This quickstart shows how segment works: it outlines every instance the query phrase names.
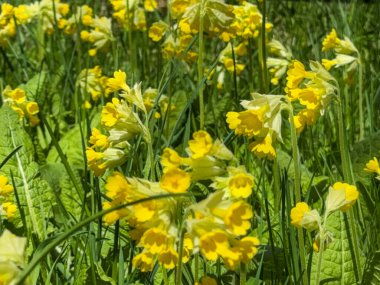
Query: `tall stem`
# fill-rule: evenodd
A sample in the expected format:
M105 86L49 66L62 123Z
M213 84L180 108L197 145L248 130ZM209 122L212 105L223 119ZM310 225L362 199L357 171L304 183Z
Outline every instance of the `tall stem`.
M301 177L300 166L299 151L297 141L297 137L296 128L294 120L293 110L289 102L289 115L291 130L291 139L293 155L294 173L294 191L296 199L296 202L301 202ZM301 272L302 276L303 284L308 284L308 278L306 270L306 261L304 244L304 240L303 229L299 227L298 232L298 239L300 255L301 265Z
M241 263L240 266L240 285L245 285L246 283L246 265L243 263Z
M203 130L204 128L204 105L203 86L203 82L202 84L204 74L203 70L204 44L203 38L204 26L204 0L200 0L200 11L199 32L199 43L198 64L198 78L199 98L200 120L200 129Z
M359 140L362 140L364 137L364 121L363 102L363 66L361 57L359 55L359 79L358 77L359 83Z
M349 151L347 145L344 127L343 115L342 106L339 96L338 97L338 126L339 144L342 163L343 178L347 183L353 184L354 180L352 168ZM348 214L349 218L348 220L350 232L352 233L353 252L356 265L354 268L357 272L357 276L360 278L362 275L362 271L359 254L360 255L359 245L357 235L357 229L355 223L355 218L352 211L349 211Z
M260 80L261 85L260 86L261 92L266 94L269 92L268 79L266 60L266 31L265 27L266 21L265 17L266 11L266 5L265 0L263 0L261 5L262 17L259 46L259 61L261 73Z

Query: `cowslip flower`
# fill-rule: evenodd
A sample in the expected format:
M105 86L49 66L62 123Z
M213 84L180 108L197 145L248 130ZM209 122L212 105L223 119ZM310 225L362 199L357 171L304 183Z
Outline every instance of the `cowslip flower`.
M377 158L375 157L372 158L374 159L369 160L364 169L366 172L378 174L376 175L380 176L380 166Z
M212 180L214 181L210 186L217 190L221 190L226 192L226 196L237 198L248 198L252 193L252 189L254 186L254 180L252 175L245 170L244 166L237 167L239 168L233 167L227 167L228 173L228 177L216 177Z
M319 214L315 209L311 210L308 204L304 202L298 202L295 207L292 208L290 213L291 219L291 224L294 226L298 227L302 227L310 231L316 230L317 229L321 227L321 219Z
M14 284L17 278L21 272L25 265L25 249L27 242L26 238L18 237L16 236L6 229L2 233L0 237L0 284Z
M351 185L347 183L340 182L336 182L333 186L329 188L329 191L326 200L326 212L331 213L337 210L340 210L344 212L348 211L355 203L359 196L359 193L355 185Z

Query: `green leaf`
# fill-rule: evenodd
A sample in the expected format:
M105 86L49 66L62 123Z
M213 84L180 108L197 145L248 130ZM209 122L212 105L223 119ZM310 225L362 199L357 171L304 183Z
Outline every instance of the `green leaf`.
M38 165L35 161L35 151L30 137L21 125L18 115L8 106L3 106L0 110L0 120L3 124L0 130L0 161L2 161L16 148L21 145L24 146L12 156L2 168L1 172L8 177L14 176L15 184L20 200L20 206L24 208L23 213L25 213L27 225L30 232L36 233L39 240L43 239L49 231L47 221L51 214L51 207L54 203L54 197L48 183L40 177L39 169ZM17 215L13 222L17 228L22 226L21 217Z
M380 251L376 251L373 256L368 260L367 265L365 268L364 275L363 274L362 284L367 284L376 285L380 283Z
M333 214L328 218L326 228L333 234L333 241L327 245L327 247L323 252L320 277L321 284L328 285L342 284L346 285L351 284L357 284L354 272L354 265L351 247L350 244L350 237L347 230L344 214L339 211ZM315 284L316 280L316 276L318 259L320 253L314 253L312 257L312 263L310 284Z
M85 166L84 161L84 157L82 147L82 140L80 131L79 126L76 126L70 130L60 139L59 144L63 152L66 156L69 163L72 168L80 170L83 170ZM60 162L60 158L56 148L52 148L48 154L47 161L51 163L55 163Z

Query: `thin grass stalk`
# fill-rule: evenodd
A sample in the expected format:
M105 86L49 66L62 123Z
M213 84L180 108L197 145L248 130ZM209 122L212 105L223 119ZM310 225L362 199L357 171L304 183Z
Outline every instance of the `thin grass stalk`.
M33 270L40 262L43 259L48 255L51 250L52 250L58 245L69 238L73 234L83 227L91 223L101 217L112 212L119 210L123 208L145 202L157 199L163 199L171 197L190 196L184 192L179 194L168 194L153 196L145 198L128 203L117 205L108 209L99 212L83 220L69 230L63 233L50 243L45 246L37 256L33 258L24 270L23 270L15 284L16 285L21 285Z
M299 151L297 141L297 136L296 129L293 112L292 108L289 104L289 116L291 131L291 139L293 155L294 175L294 191L296 199L296 202L301 202L301 179L300 164ZM304 238L303 229L299 227L298 232L298 239L300 255L301 267L301 272L303 284L308 284L308 278L306 270L306 260L305 253Z
M204 1L202 0L200 2L200 9L199 30L199 34L198 39L199 43L198 62L197 61L198 67L198 77L199 99L200 119L200 130L204 130L204 104L203 83L203 70L204 48L203 34L204 30Z
M266 13L266 1L262 0L261 8L262 14L262 19L260 35L259 46L259 62L261 71L260 82L261 83L260 88L262 93L268 93L269 89L268 82L268 78L266 62L266 34L265 25L266 21L265 17Z

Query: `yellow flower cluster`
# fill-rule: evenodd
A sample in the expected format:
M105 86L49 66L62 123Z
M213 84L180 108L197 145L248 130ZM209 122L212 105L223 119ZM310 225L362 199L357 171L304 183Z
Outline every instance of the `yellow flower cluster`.
M322 59L322 63L324 67L329 71L333 66L338 67L342 66L349 65L348 71L352 71L355 70L359 61L358 57L359 53L353 43L346 37L343 39L338 38L336 31L333 29L324 39L322 45L322 51L324 52L329 50L333 50L336 56L333 60L326 59Z
M251 206L244 200L251 195L254 182L252 175L248 174L244 167L228 167L228 177L221 177L225 172L223 164L216 162L217 159L232 159L232 155L220 141L213 141L210 135L204 131L198 131L193 134L193 140L189 140L189 147L187 151L190 157L185 158L181 157L173 150L166 148L162 156L163 174L158 182L152 182L145 179L127 178L118 172L114 172L107 180L105 187L107 196L112 201L102 204L105 209L163 194L178 193L186 193L190 187L192 181L197 181L201 179L213 179L211 187L217 190L205 199L199 202L186 207L183 225L184 232L182 261L186 263L194 252L200 252L209 260L216 260L218 256L222 257L228 268L235 269L240 262L248 263L257 252L259 241L254 237L243 237L250 231L253 214ZM179 242L180 230L178 210L180 198L169 197L164 199L149 200L111 212L105 216L105 222L111 224L120 219L125 218L131 228L130 233L131 237L136 240L142 251L133 258L133 265L143 271L151 271L156 261L160 262L166 269L173 269L178 263Z
M85 24L90 28L90 31L82 30L80 35L82 40L91 44L92 48L87 52L91 56L95 56L99 50L107 50L110 44L114 40L113 36L112 31L111 19L106 17L101 17L95 16L94 18L90 17L87 17L88 23Z
M225 161L229 161L233 159L233 155L224 145L221 141L217 140L213 141L210 135L205 131L198 131L193 134L193 140L189 140L189 148L186 150L190 157L180 157L176 151L169 148L164 149L161 162L164 168L164 173L172 169L176 169L182 167L191 174L191 179L195 181L211 179L225 173Z
M283 100L284 96L276 95L263 95L253 92L251 101L243 100L240 104L247 110L240 112L227 112L227 121L230 129L234 130L235 134L246 136L249 138L254 138L254 141L249 145L249 149L260 158L267 157L272 160L276 155L276 152L273 146L273 140L282 140L281 135L281 111L283 107Z
M90 26L93 22L93 12L92 8L87 5L83 5L81 6L77 6L76 12L72 14L70 18L66 19L61 19L61 28L63 28L64 32L69 35L73 35L77 30L81 24L85 26Z
M8 178L2 175L0 175L0 215L3 216L8 219L12 219L15 216L17 209L16 205L12 202L11 197L12 192L13 194L13 186L9 184L9 182Z
M106 89L107 85L108 77L102 75L102 70L99 66L95 66L94 68L82 70L78 76L76 84L79 86L84 102L84 106L88 109L92 107L90 100L90 97L95 103L103 96L108 97L108 93L106 93Z
M138 113L133 110L134 105L146 114L146 110L143 101L140 84L136 84L132 89L126 84L126 74L121 71L116 71L113 78L107 78L106 89L106 93L118 92L118 96L125 99L112 98L112 102L109 102L103 107L101 115L101 125L108 131L108 136L101 133L98 129L94 128L91 136L89 142L92 146L87 148L86 152L88 164L90 168L96 176L100 176L104 174L107 168L112 168L120 165L125 161L130 145L129 140L142 133L144 139L150 143L150 135L148 130L142 122Z
M174 268L177 263L178 257L177 243L178 229L176 223L176 212L175 210L178 206L178 199L172 198L167 198L164 200L152 200L133 205L111 213L105 216L105 223L111 224L122 218L126 218L131 229L130 233L132 238L138 242L138 246L143 248L142 252L135 256L132 263L142 271L152 271L155 260L158 260L165 268L170 269ZM121 173L115 172L107 179L106 188L106 195L113 201L104 203L103 207L107 209L117 205L123 204L158 195L182 192L186 192L190 185L190 176L185 172L180 170L174 171L171 170L165 173L159 182L151 182L147 180L134 178L126 178ZM193 246L192 241L185 237L183 262L188 262Z
M218 190L211 194L204 200L190 207L194 217L187 220L187 231L190 237L194 240L194 244L197 245L196 250L198 249L207 260L217 261L218 256L222 258L227 268L234 270L240 262L246 263L250 261L257 252L257 248L259 245L259 239L250 236L239 239L238 238L247 234L251 226L250 221L253 216L252 207L241 198L226 197L224 190Z
M236 60L237 56L243 56L247 53L247 49L246 42L241 42L240 44L234 47L232 47L231 43L227 44L226 48L221 52L219 60L224 66L227 70L228 72L232 73L236 72L237 76L238 74L239 76L244 69L245 65L240 63ZM233 52L235 56L235 61L234 63L233 56Z
M313 244L314 251L319 251L320 241L322 235L326 245L334 239L325 227L326 225L326 221L329 215L339 210L346 213L355 203L359 196L356 186L341 182L336 182L333 186L329 188L325 203L326 207L323 216L323 222L317 210L312 210L306 202L302 202L297 203L296 206L291 209L290 218L291 216L291 224L297 227L306 229L309 231L317 230L318 231Z
M128 2L119 0L109 0L112 6L114 11L113 16L116 20L124 29L129 30L135 30L146 31L146 19L145 12L153 12L157 8L158 4L156 0L144 0L143 7L139 6L139 1L132 0Z
M287 84L285 90L289 101L293 102L297 101L304 107L294 118L297 130L298 133L302 132L306 125L314 125L318 116L322 112L331 100L331 96L336 93L336 87L329 82L335 81L333 77L324 69L322 65L317 62L310 62L311 71L306 71L304 66L301 62L294 60L289 67L287 74Z
M237 37L241 37L245 39L252 38L257 38L260 33L260 29L262 25L262 15L256 5L250 3L244 0L241 5L233 6L232 12L234 16L232 21L229 27L226 31L221 32L220 37L223 41L228 42L233 38ZM266 23L265 28L267 32L271 31L274 26L270 23Z
M27 100L26 94L24 90L20 88L13 89L12 90L10 86L6 86L2 94L4 102L9 104L13 110L17 112L21 121L23 118L27 118L31 126L35 126L39 124L40 121L38 117L39 110L39 106L36 102Z
M39 24L44 32L50 35L54 32L56 26L60 29L64 29L67 22L67 20L63 18L69 13L70 9L69 4L65 3L62 3L58 0L43 0L34 2L28 5L19 5L15 10L15 16L19 23L24 24L28 23L35 19L38 19Z
M9 40L15 36L16 34L16 25L14 21L14 7L11 5L7 3L3 3L2 5L1 3L0 24L0 46L6 47L8 44Z

